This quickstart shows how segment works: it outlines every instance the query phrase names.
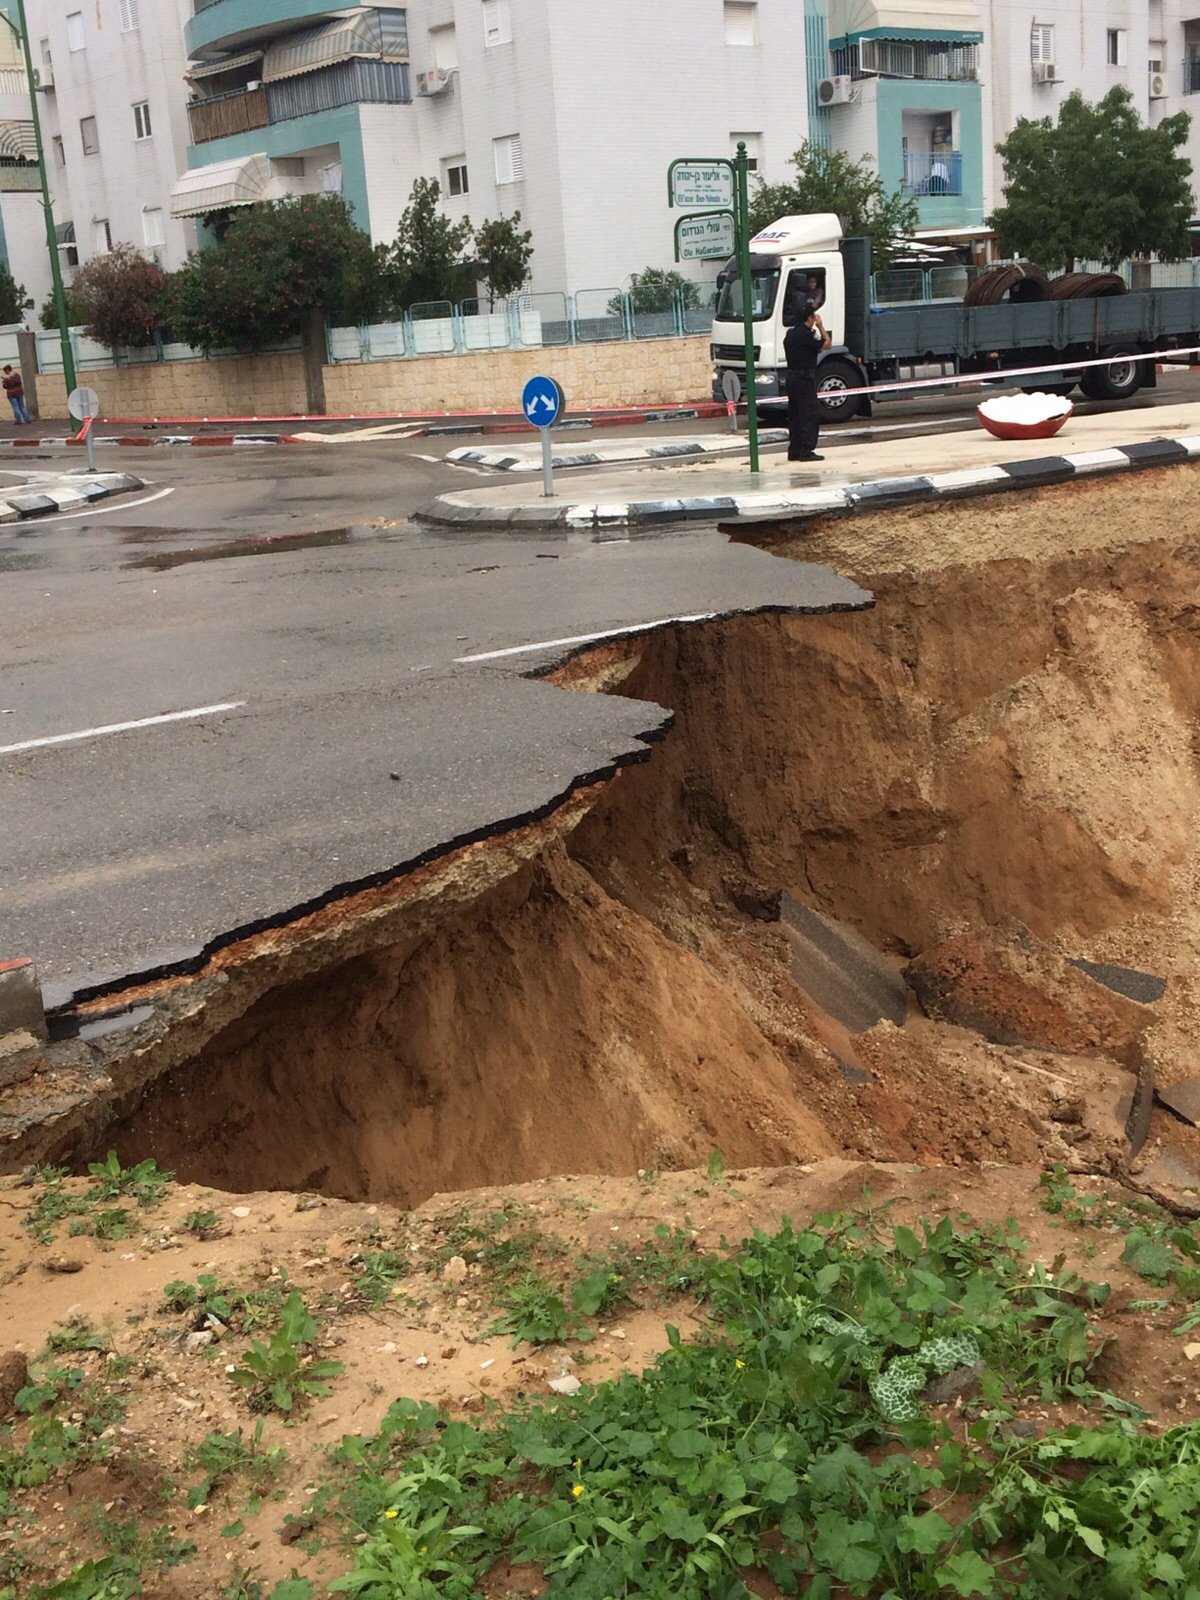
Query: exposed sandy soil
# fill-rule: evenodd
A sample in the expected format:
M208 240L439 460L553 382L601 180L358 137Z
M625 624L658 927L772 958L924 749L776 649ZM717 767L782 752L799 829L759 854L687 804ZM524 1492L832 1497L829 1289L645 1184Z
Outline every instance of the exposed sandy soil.
M31 1565L22 1582L43 1581L98 1550L98 1509L196 1543L196 1556L146 1587L151 1600L192 1600L247 1569L271 1582L295 1570L320 1581L346 1569L347 1553L331 1523L318 1521L293 1543L285 1519L303 1519L315 1486L334 1471L328 1452L345 1434L371 1433L397 1396L430 1400L454 1415L477 1414L485 1402L548 1394L549 1379L569 1371L589 1383L644 1367L665 1346L667 1321L692 1337L704 1318L690 1297L628 1311L589 1342L536 1348L480 1335L492 1318L485 1281L471 1270L463 1283L447 1282L445 1264L466 1218L479 1218L486 1238L536 1228L540 1263L552 1276L568 1274L585 1256L652 1241L658 1226L682 1229L700 1251L718 1250L755 1230L861 1206L886 1207L896 1223L963 1213L978 1222L1015 1219L1035 1258L1049 1261L1060 1254L1087 1277L1112 1283L1113 1295L1096 1318L1098 1336L1117 1341L1105 1359L1104 1383L1152 1412L1162 1426L1200 1412L1192 1365L1166 1319L1128 1308L1149 1291L1120 1263L1120 1233L1073 1232L1043 1212L1036 1173L1010 1169L927 1170L833 1160L810 1168L733 1171L714 1181L701 1172L649 1173L644 1180L560 1177L512 1188L435 1197L413 1213L268 1192L231 1196L177 1185L157 1209L139 1214L146 1231L116 1243L61 1237L54 1245L36 1245L20 1225L34 1195L9 1183L0 1192L0 1257L5 1269L6 1346L36 1357L50 1335L80 1316L104 1333L129 1370L107 1385L126 1408L107 1436L114 1450L108 1460L15 1497L36 1520L13 1528L13 1545ZM187 1451L212 1431L253 1431L257 1418L225 1372L250 1341L233 1333L204 1351L188 1353L181 1344L194 1319L163 1307L163 1287L205 1272L242 1289L298 1288L321 1321L321 1354L345 1364L327 1399L317 1400L295 1422L264 1416L262 1444L287 1452L278 1480L251 1514L246 1485L236 1480L198 1511L187 1507L187 1492L204 1474L186 1462ZM384 1305L368 1309L355 1291L364 1249L401 1251L412 1265ZM211 1207L226 1235L203 1243L182 1230L185 1215ZM103 1384L106 1354L85 1352L55 1358ZM1040 1428L1063 1417L1035 1401L1020 1413ZM70 1275L47 1271L47 1260L66 1255L82 1265Z

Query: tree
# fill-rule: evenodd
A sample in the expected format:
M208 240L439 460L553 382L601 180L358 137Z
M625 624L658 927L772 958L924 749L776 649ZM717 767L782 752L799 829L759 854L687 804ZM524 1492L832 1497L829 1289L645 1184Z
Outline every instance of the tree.
M172 280L171 320L179 337L201 350L229 347L253 351L304 332L307 338L326 316L338 322L355 323L369 318L378 308L379 288L377 258L367 236L354 224L350 206L337 194L324 194L266 203L248 210L232 222L220 243L191 257Z
M0 262L0 324L10 325L23 322L26 303L26 294L23 286L17 284L6 264Z
M648 267L640 273L632 274L629 295L634 314L668 313L674 306L677 295L681 295L684 309L694 309L700 306L701 293L699 284L677 271ZM609 302L608 310L615 315L621 314L622 302L619 296Z
M475 238L475 271L478 279L484 286L491 302L506 298L521 289L528 279L530 262L533 254L532 232L518 230L522 215L518 210L513 217L486 221L477 232Z
M58 331L59 325L54 293L52 289L38 310L39 326L45 331ZM72 294L73 285L64 286L64 297L66 305L68 326L72 327L81 325L82 320Z
M757 232L782 216L833 212L839 217L844 236L870 236L872 271L886 271L897 252L898 242L911 236L919 222L917 203L896 193L889 194L866 156L856 162L844 152L805 141L790 159L797 175L792 183L770 184L759 179L750 200L750 231Z
M1163 260L1179 260L1191 250L1187 224L1192 213L1191 165L1179 151L1187 139L1190 119L1186 112L1167 117L1153 127L1143 125L1127 89L1115 86L1099 103L1091 104L1074 91L1060 107L1057 121L1021 118L998 149L1004 165L1004 202L986 221L998 231L1004 250L1034 261L1048 270L1072 269L1076 260L1094 260L1113 267L1132 257L1156 254Z
M73 324L83 325L88 337L111 348L140 348L152 342L156 330L166 317L169 278L165 272L133 247L122 243L106 254L93 257L77 274L71 288L69 308Z
M473 294L475 280L466 256L474 232L468 219L453 222L440 208L441 187L436 179L419 178L414 182L408 204L400 220L395 241L382 253L381 268L386 299L394 314L415 304L439 301L456 302Z

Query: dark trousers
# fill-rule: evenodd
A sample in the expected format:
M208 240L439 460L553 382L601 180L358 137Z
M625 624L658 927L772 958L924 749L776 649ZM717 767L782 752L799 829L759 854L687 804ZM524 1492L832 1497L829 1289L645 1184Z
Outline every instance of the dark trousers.
M788 370L786 380L788 408L789 446L788 459L794 460L815 452L819 434L820 422L819 406L815 373Z

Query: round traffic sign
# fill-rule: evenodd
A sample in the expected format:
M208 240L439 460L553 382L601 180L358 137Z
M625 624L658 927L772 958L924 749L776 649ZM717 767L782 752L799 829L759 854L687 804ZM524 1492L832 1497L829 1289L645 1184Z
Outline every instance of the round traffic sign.
M527 421L537 429L551 428L566 408L566 399L561 386L555 379L538 375L527 382L522 393L522 411Z
M722 394L727 403L736 403L741 400L743 387L740 375L731 369L725 369L722 375L721 382Z
M68 397L67 403L69 414L75 419L80 421L90 418L98 418L101 410L99 397L96 391L87 387L78 387L72 391Z

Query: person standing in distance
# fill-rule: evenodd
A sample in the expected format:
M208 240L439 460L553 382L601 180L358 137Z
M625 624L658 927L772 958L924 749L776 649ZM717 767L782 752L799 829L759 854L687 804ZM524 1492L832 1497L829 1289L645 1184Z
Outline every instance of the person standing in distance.
M793 461L810 461L823 459L816 451L820 422L816 372L819 354L832 343L812 300L804 302L793 325L785 336L786 386L788 405L789 443L788 460Z
M11 404L16 425L31 424L33 420L27 410L24 401L24 394L22 377L10 364L3 367L2 387Z

